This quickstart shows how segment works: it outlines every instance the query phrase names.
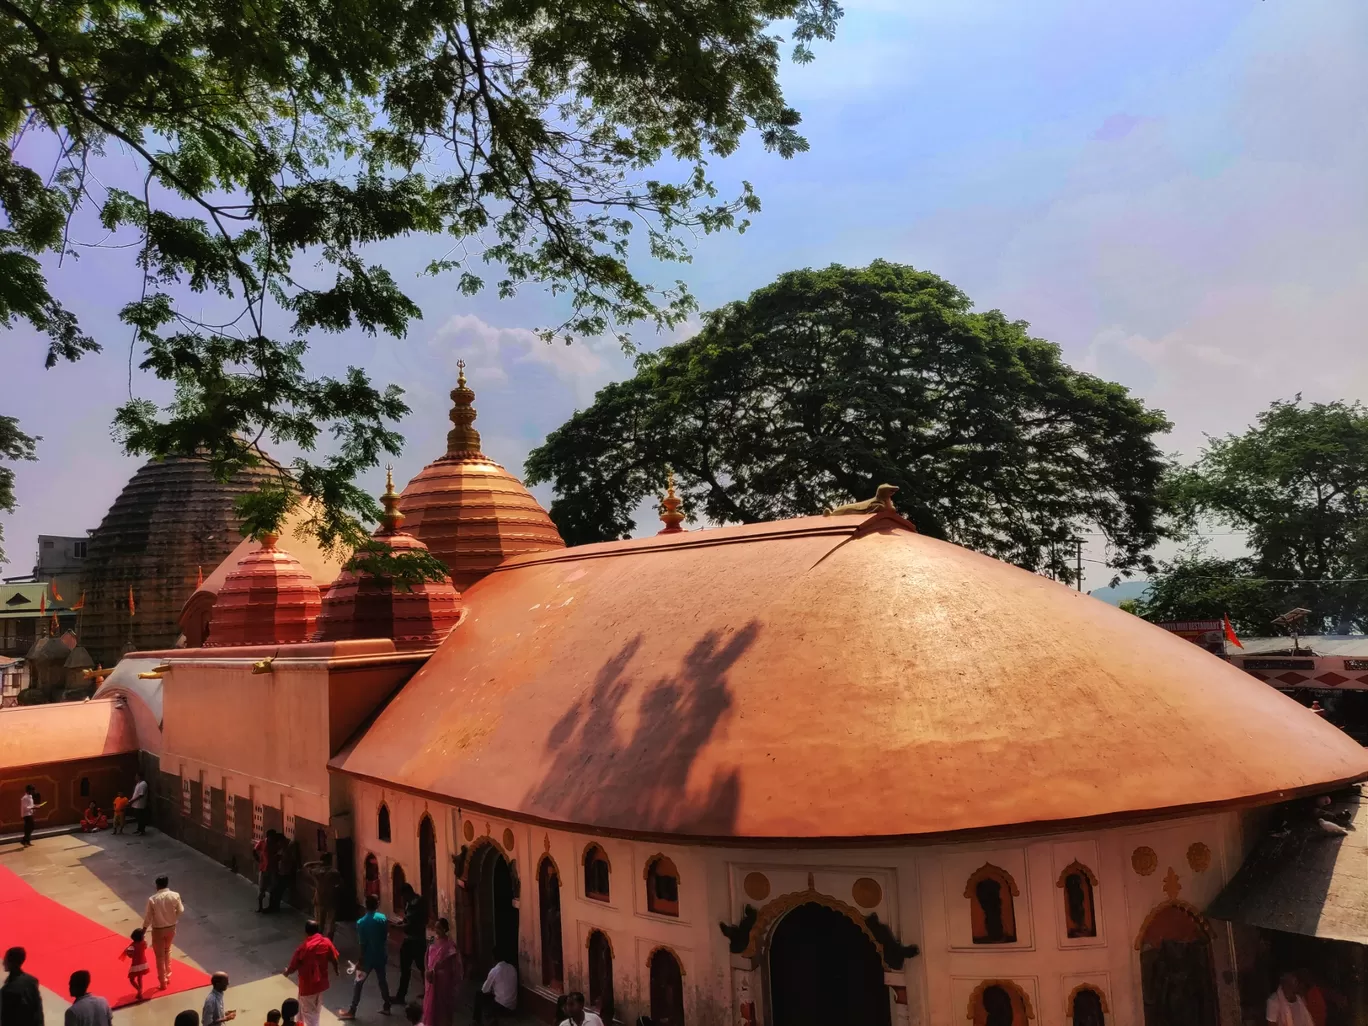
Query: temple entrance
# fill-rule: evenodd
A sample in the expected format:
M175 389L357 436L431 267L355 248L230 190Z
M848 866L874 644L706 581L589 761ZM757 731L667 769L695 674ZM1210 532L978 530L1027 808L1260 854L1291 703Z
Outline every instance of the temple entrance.
M823 1026L835 1022L859 1023L863 1026L890 1026L889 998L881 956L869 937L845 915L818 903L806 903L786 914L775 929L769 947L769 980L774 1026Z
M436 920L437 892L437 858L434 826L431 817L424 815L421 820L419 830L420 889L426 912L430 923Z
M563 960L561 922L560 883L558 873L551 859L548 855L542 859L538 870L539 912L541 935L542 984L558 992L563 986Z
M517 908L513 904L513 882L509 863L493 844L483 844L472 854L466 889L471 905L470 929L465 935L468 945L467 953L473 958L478 978L484 977L497 961L505 960L516 966L518 962L518 939L519 917Z
M1219 1019L1214 966L1210 942L1203 925L1190 913L1177 905L1169 905L1155 914L1147 927L1141 940L1140 955L1145 1022L1146 1026L1218 1026Z

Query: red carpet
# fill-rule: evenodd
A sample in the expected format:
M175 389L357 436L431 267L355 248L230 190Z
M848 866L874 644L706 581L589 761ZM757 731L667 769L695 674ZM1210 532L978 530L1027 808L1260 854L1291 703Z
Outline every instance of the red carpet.
M71 972L84 968L92 974L91 992L106 998L115 1009L136 1002L135 994L127 975L129 962L119 957L131 940L42 895L6 867L0 866L0 949L18 945L27 949L24 970L37 978L43 986L65 997ZM150 973L144 977L144 996L156 998L209 985L209 975L176 959L169 989L157 989L156 970L148 933Z

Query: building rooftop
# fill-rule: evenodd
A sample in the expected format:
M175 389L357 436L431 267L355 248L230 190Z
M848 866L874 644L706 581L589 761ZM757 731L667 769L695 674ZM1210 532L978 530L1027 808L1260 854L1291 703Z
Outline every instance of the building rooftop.
M621 835L770 840L929 838L1035 825L1127 819L1261 802L1368 776L1368 751L1296 703L1185 640L1061 585L975 552L916 533L908 522L888 512L683 532L515 557L465 592L466 619L332 765L354 775L468 807Z

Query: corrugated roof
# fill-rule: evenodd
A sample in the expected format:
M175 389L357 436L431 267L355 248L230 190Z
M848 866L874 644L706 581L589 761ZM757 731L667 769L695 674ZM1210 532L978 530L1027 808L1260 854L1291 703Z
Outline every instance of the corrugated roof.
M1297 644L1302 651L1317 656L1353 658L1368 658L1368 636L1357 635L1300 636ZM1291 652L1293 640L1289 637L1240 637L1243 649L1230 645L1227 649L1228 654L1234 656L1250 656L1267 654L1273 652Z
M1350 810L1353 828L1346 837L1324 831L1309 811L1291 825L1278 828L1266 835L1255 847L1234 878L1205 912L1209 917L1301 935L1368 944L1368 804L1358 797L1332 805L1331 810Z

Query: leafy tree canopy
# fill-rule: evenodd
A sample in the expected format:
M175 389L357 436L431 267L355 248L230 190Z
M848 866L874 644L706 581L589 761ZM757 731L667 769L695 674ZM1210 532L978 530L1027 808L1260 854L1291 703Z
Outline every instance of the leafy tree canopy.
M1368 410L1358 403L1303 403L1298 395L1294 400L1274 402L1246 432L1211 440L1193 467L1173 469L1164 487L1181 528L1190 532L1213 523L1245 532L1250 555L1236 560L1214 560L1195 553L1165 566L1141 610L1148 619L1216 618L1228 611L1239 630L1266 635L1274 631L1270 620L1296 606L1313 610L1298 629L1303 633L1339 633L1368 630Z
M429 270L451 275L467 295L484 288L487 264L502 296L535 281L569 296L571 313L548 337L617 331L638 320L673 326L692 308L682 283L655 288L628 269L629 244L640 236L656 259L686 259L682 234L740 228L759 203L747 186L738 197L719 198L706 170L709 157L731 153L749 131L785 158L807 147L777 83L781 40L769 26L789 19L796 60L810 59L812 41L831 37L841 12L833 0L417 0L0 0L0 84L10 145L0 159L0 321L25 321L47 337L47 363L76 359L101 347L49 291L50 256L79 254L83 207L139 261L144 287L122 307L147 370L175 386L168 408L137 397L118 410L116 429L132 454L205 456L223 478L259 459L254 443L292 445L307 454L287 468L290 493L323 509L314 526L323 543L357 544L379 507L351 481L400 444L393 424L407 411L398 388L377 385L355 367L339 379L311 377L304 363L309 338L352 328L401 336L420 311L386 269L366 256L368 244L424 233L446 234ZM97 170L107 150L139 168L137 188L104 187ZM280 486L243 509L256 528L281 513ZM666 158L680 169L675 181L652 178L649 169ZM335 452L319 462L306 456L329 437ZM323 270L301 278L301 256Z
M36 459L35 449L38 439L19 431L17 419L0 415L0 512L12 512L16 507L14 488L14 472L12 467L4 466L6 462ZM0 544L0 563L5 561L4 547ZM4 541L3 528L0 525L0 543Z
M899 485L898 506L926 533L950 539L1030 568L1073 579L1071 538L1088 527L1106 532L1115 568L1149 565L1145 552L1157 539L1157 494L1164 465L1153 438L1170 427L1161 413L1148 409L1122 387L1065 366L1056 345L1030 336L1026 325L994 311L975 312L965 294L934 274L880 260L860 270L838 266L785 273L773 284L706 316L703 330L686 342L639 357L635 377L600 390L593 404L556 430L526 463L531 482L554 481L553 517L569 544L625 537L633 528L632 513L646 497L660 493L668 467L677 473L690 514L719 522L750 522L819 512L833 504L871 497L880 482Z

